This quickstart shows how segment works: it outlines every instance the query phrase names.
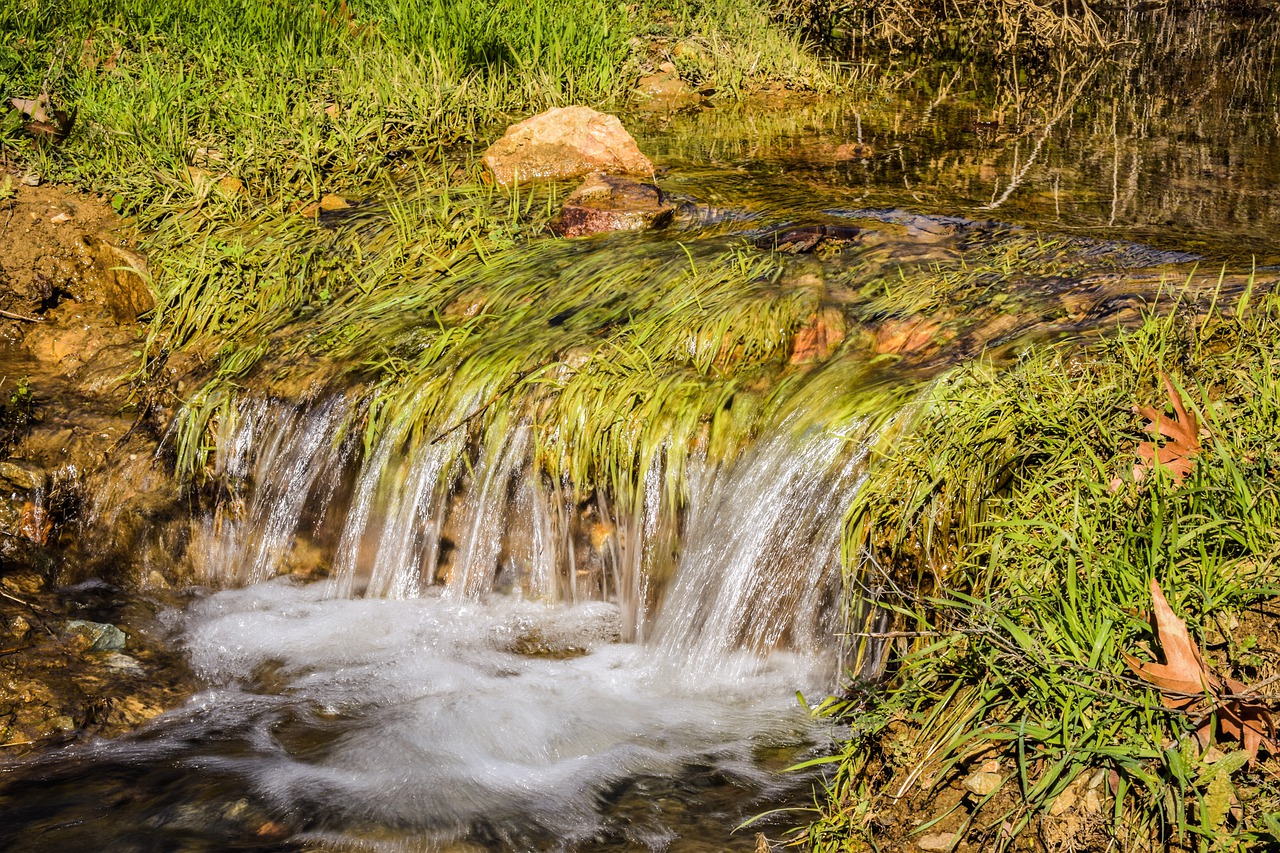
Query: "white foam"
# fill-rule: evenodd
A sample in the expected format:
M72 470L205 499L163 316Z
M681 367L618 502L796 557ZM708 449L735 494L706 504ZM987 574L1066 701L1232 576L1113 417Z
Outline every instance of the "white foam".
M617 784L645 776L674 774L690 762L705 762L765 784L764 771L752 770L754 751L762 746L801 742L811 735L808 716L793 697L822 669L787 653L696 683L671 676L670 661L639 645L610 642L620 626L617 609L606 603L559 607L497 595L476 601L447 595L405 600L332 598L325 586L297 587L278 581L215 594L193 606L184 618L185 641L195 667L215 688L197 701L230 728L251 717L257 743L251 754L225 760L275 806L296 814L323 814L321 833L377 826L403 827L438 838L459 838L481 823L492 831L550 835L563 839L588 837L599 827L598 798ZM522 655L511 650L520 638L546 649L586 649L582 656L560 659Z

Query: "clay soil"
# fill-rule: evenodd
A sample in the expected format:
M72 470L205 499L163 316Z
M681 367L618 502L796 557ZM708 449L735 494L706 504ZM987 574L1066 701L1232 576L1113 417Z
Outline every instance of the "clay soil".
M63 743L126 732L183 700L195 685L180 656L171 651L154 614L175 602L160 571L140 577L148 562L142 536L175 511L177 499L157 452L159 439L137 404L129 378L138 365L145 315L152 305L144 258L131 248L120 220L104 201L55 186L25 187L16 177L0 175L0 186L11 186L13 194L0 200L0 491L0 764ZM114 625L106 641L94 634Z

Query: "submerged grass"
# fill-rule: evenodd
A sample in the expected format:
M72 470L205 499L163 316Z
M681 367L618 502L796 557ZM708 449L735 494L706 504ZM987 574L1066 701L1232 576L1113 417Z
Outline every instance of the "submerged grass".
M18 3L0 9L0 98L47 95L76 115L71 135L58 145L27 139L14 112L0 130L0 145L46 179L69 181L108 195L144 234L158 303L151 324L144 373L154 376L171 367L207 372L208 384L192 390L179 441L179 471L189 475L204 466L210 424L230 414L235 396L266 355L335 366L314 382L342 377L376 387L367 432L377 435L386 416L419 418L415 441L465 394L480 400L544 393L555 351L603 340L611 355L592 356L619 376L648 378L677 398L697 396L706 376L728 363L730 314L707 320L695 303L726 287L722 273L693 274L685 295L610 301L609 287L656 288L680 276L646 280L643 264L621 276L603 268L543 296L521 283L536 276L540 248L515 253L525 261L497 260L542 232L557 190L506 190L487 186L465 149L497 134L507 118L567 103L623 104L642 69L674 57L688 78L728 98L765 84L829 85L822 67L795 36L772 24L765 4L707 0L651 0L630 6L606 0L333 0L180 0L170 3L72 1L58 4ZM781 308L761 315L739 349L744 364L768 361L797 320ZM673 328L694 321L704 339L688 355L689 378L653 377L672 362ZM333 192L379 202L309 218L296 212ZM607 408L634 399L634 389L601 382L593 393L585 383L573 393ZM434 382L445 392L430 412L413 405ZM612 338L600 329L628 327Z
M1142 849L1241 850L1278 842L1280 795L1269 761L1248 767L1239 745L1222 738L1208 750L1190 734L1198 723L1163 706L1158 693L1129 673L1120 653L1152 658L1160 652L1145 614L1151 610L1150 581L1158 579L1214 668L1248 683L1266 684L1280 667L1280 632L1260 608L1280 594L1280 502L1274 434L1280 419L1280 300L1273 296L1249 306L1247 296L1225 316L1178 310L1090 347L1040 350L1001 373L977 363L937 381L911 425L885 446L879 469L848 512L845 543L851 590L875 591L881 614L894 613L894 631L868 623L854 632L865 652L888 651L887 690L857 692L825 709L852 717L853 735L839 756L822 814L804 840L818 850L868 849L910 832L892 817L928 800L939 817L914 833L954 832L985 849L1019 848L1030 833L1047 849ZM1163 471L1134 483L1135 447L1145 436L1133 405L1167 406L1161 375L1168 374L1208 431L1194 470L1181 486ZM985 766L1001 785L966 795L961 783Z

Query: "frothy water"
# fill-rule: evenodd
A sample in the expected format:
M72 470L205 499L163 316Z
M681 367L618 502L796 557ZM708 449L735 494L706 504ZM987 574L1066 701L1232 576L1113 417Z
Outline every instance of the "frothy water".
M622 849L680 850L679 832L644 790L684 774L713 778L740 802L724 814L701 816L727 850L735 823L773 803L788 780L761 769L761 756L777 749L794 756L823 740L794 691L819 686L825 677L812 659L785 653L743 661L695 680L674 677L670 660L642 645L617 642L621 618L612 604L550 605L497 594L477 601L441 593L410 600L336 598L328 584L301 585L281 579L213 594L172 617L196 669L211 687L137 736L92 746L80 761L177 768L192 777L231 780L225 787L252 805L244 836L282 832L294 844L337 850L455 850L472 849L531 850ZM148 849L179 817L158 808L115 823L117 849ZM64 823L44 837L72 842L78 829ZM677 818L690 806L667 794ZM621 815L628 799L647 808Z

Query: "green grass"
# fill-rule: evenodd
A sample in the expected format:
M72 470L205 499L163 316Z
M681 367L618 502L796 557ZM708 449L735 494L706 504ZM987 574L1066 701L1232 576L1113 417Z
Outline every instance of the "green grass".
M311 201L330 188L359 184L385 168L384 155L407 148L419 153L484 140L501 128L505 117L570 103L620 106L645 62L639 35L693 26L714 49L706 82L729 93L776 78L822 78L821 68L792 37L770 25L763 9L749 4L668 4L679 13L647 4L632 8L610 0L359 0L350 4L252 0L180 0L160 4L129 0L101 3L72 0L63 4L11 3L0 10L0 97L31 97L47 85L57 104L78 111L75 130L61 147L26 142L13 113L0 138L0 145L32 161L42 175L108 193L147 227L187 194L189 166L243 181L249 198L277 209L300 200ZM733 53L717 49L733 41Z
M1039 350L1003 372L975 363L936 382L913 423L884 444L879 466L847 517L846 553L855 591L877 585L901 591L879 601L897 615L886 689L831 703L827 711L852 715L854 734L841 754L822 813L806 840L818 850L854 849L878 832L875 821L894 807L887 790L921 797L967 775L981 759L1004 757L1007 799L992 799L962 824L985 848L1000 849L1015 842L1081 774L1113 773L1115 795L1100 816L1104 834L1135 845L1159 838L1191 850L1235 850L1276 843L1280 791L1271 777L1232 758L1217 766L1207 764L1184 716L1164 709L1155 691L1129 673L1119 653L1153 659L1149 583L1156 578L1217 669L1250 684L1274 673L1280 653L1256 607L1280 594L1280 507L1274 434L1280 419L1280 300L1270 297L1224 316L1177 311L1090 347ZM1138 485L1131 478L1142 426L1134 404L1165 406L1159 374L1169 374L1210 433L1190 478L1179 486L1164 471ZM1239 810L1223 808L1229 795L1238 796ZM1222 741L1218 747L1229 755L1240 746Z

